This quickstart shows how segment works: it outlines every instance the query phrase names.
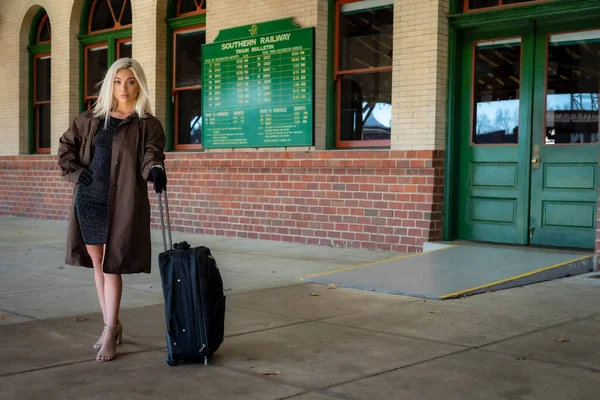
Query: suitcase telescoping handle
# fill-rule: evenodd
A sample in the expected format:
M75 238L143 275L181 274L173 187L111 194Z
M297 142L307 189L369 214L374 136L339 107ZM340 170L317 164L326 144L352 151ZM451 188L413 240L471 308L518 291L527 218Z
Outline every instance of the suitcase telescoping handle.
M163 212L162 198L161 193L157 193L158 198L160 215L162 231L162 236L164 249L165 253L168 250L166 241L165 232L165 228ZM165 187L163 190L165 200L165 204L167 220L168 231L169 241L169 249L172 250L173 246L171 232L170 218L169 211L167 192Z

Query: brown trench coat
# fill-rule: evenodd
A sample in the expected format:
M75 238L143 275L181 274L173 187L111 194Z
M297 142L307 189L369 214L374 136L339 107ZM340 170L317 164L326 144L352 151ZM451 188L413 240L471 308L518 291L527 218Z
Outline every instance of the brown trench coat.
M165 134L161 124L155 117L150 115L141 119L134 113L122 122L115 131L113 138L110 177L109 214L108 234L105 253L104 272L113 274L150 273L151 267L150 210L146 178L151 167L157 164L164 167ZM62 171L63 178L69 182L77 184L82 166L90 167L93 156L93 139L102 121L94 117L90 111L81 114L74 119L70 127L59 140L58 163ZM84 244L75 209L76 186L75 184L72 198L68 229L66 263L74 266L94 267Z

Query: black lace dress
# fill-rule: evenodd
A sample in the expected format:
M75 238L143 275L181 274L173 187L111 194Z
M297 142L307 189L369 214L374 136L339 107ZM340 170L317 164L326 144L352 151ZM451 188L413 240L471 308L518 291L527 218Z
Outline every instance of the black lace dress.
M107 127L104 129L104 121L101 121L99 129L94 138L94 155L90 166L93 176L93 183L89 186L78 184L75 206L78 220L84 243L88 245L97 244L105 244L107 240L109 209L109 193L111 162L112 145L114 133L117 127L123 120L110 117Z

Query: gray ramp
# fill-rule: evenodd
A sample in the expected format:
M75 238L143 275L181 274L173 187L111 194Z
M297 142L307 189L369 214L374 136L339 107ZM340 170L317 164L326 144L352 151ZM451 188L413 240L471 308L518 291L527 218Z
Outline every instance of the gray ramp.
M373 291L434 299L448 299L512 287L590 272L593 268L593 253L587 253L533 248L486 245L457 245L427 252L404 256L375 263L346 268L304 278L305 281L328 284L334 283L341 286Z

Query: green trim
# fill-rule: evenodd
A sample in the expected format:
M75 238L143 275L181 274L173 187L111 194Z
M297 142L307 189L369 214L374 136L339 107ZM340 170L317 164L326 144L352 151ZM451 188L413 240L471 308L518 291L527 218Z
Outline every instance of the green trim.
M458 222L456 213L452 211L458 200L458 175L459 163L455 160L459 160L459 153L460 147L456 142L460 140L459 133L459 126L460 118L455 118L460 112L460 89L461 63L462 57L458 56L461 54L462 33L450 26L448 41L448 71L447 86L446 145L444 177L443 229L442 236L444 241L449 241L456 238Z
M28 100L28 122L29 120L28 129L28 153L33 155L36 151L36 147L35 122L35 118L33 110L33 100L34 92L33 94L34 78L33 73L34 59L34 55L30 53L29 58L29 73Z
M198 25L206 25L206 14L199 14L196 15L181 17L170 19L167 21L168 29L172 30Z
M165 152L175 151L175 134L173 129L174 119L174 104L172 100L172 89L173 53L173 32L178 29L206 25L206 14L199 14L195 15L167 19L167 33L166 37L167 53L167 62L166 66L167 80L166 90L165 92L167 109L166 110L166 124L165 128L166 144ZM175 15L175 2L171 2L169 7L168 14Z
M44 43L46 44L33 45L29 46L28 49L32 54L37 54L46 53L51 51L51 44L49 43Z
M84 77L85 76L84 69L85 65L84 64L84 59L85 55L84 50L84 46L80 44L79 49L80 57L79 90L79 109L80 113L85 111L84 92L84 84L85 86Z
M534 19L539 20L556 17L565 18L567 13L569 17L575 17L579 16L586 17L596 14L600 15L600 0L555 0L551 1L502 9L455 14L449 17L450 24L456 28L460 29L475 28L490 24L496 27L500 24L504 25L509 24L513 25ZM453 10L456 11L456 3Z
M29 45L31 46L35 46L37 41L37 34L39 27L39 25L42 19L46 14L46 10L42 7L35 15L32 21L29 36Z
M335 148L336 125L336 110L334 76L334 67L335 31L335 0L330 0L329 3L328 24L327 41L328 45L327 64L326 115L326 150L330 150Z
M284 19L274 20L256 24L251 24L228 29L221 30L213 42L218 42L236 40L256 35L261 35L277 33L278 32L299 30L299 26L293 22L292 18L286 18Z
M125 28L118 30L110 31L102 33L98 33L90 35L80 35L79 38L80 42L83 46L106 41L110 42L116 40L125 38L132 37L132 28Z
M80 23L80 36L84 36L88 34L88 25L91 8L92 2L92 0L88 0L84 2L84 5L82 9Z

